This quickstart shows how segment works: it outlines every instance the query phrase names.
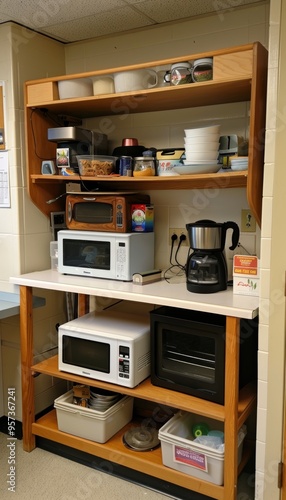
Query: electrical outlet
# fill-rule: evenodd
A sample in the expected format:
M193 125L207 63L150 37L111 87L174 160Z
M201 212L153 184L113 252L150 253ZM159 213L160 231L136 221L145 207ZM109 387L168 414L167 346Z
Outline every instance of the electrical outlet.
M256 230L256 223L255 219L250 210L246 209L242 209L241 212L241 232L255 232Z
M174 245L178 245L180 236L183 234L187 238L180 244L183 246L189 246L188 231L184 228L169 228L169 242L170 246L172 242L172 237L175 233L177 236L177 240L175 240Z

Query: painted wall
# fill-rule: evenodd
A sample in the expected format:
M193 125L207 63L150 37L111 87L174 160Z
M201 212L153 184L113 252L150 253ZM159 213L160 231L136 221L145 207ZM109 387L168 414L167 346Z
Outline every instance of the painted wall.
M195 19L160 27L143 29L135 32L70 44L65 47L66 57L66 74L108 68L114 68L131 64L167 58L187 55L224 47L243 44L257 40L266 46L268 42L268 4L246 8L226 9L225 13L199 17ZM129 114L127 108L123 114L85 120L84 126L108 134L110 155L114 148L121 145L122 137L137 137L140 143L147 147L153 146L159 148L184 146L184 129L192 127L216 123L221 123L221 134L236 133L246 138L248 134L248 106L245 102L230 105L216 106L153 113ZM169 264L169 227L185 227L186 223L203 218L210 218L218 221L233 220L241 226L241 208L248 208L244 189L224 190L210 190L150 192L155 209L156 267L168 268ZM239 241L250 252L260 252L260 230L255 234L243 233ZM180 262L185 263L188 249L184 248L179 252ZM231 275L233 252L227 252L228 267ZM164 69L158 66L154 69Z
M285 210L285 192L286 174L284 166L285 124L285 63L286 43L285 34L286 16L285 3L281 0L271 0L269 31L269 58L266 136L265 167L261 240L261 285L260 308L259 361L257 438L256 457L256 499L280 499L280 491L277 486L277 469L280 461L284 440L282 431L283 411L285 392L284 376L285 368L285 251L286 237L284 231L281 231L281 224Z
M9 161L10 196L11 202L10 208L0 208L0 242L1 248L0 291L18 291L9 282L9 276L50 267L49 246L51 235L49 222L31 202L27 194L24 123L24 82L29 79L51 76L64 72L64 52L63 45L48 38L36 34L19 26L8 23L0 26L1 53L0 58L0 79L5 83L5 135ZM7 387L16 387L16 418L21 419L20 348L19 315L0 321L0 375L2 396L0 403L0 416L7 413ZM57 343L57 339L55 325L65 318L64 296L62 295L56 299L55 294L42 290L38 294L46 298L46 307L38 309L35 314L34 324L36 341L35 356L47 351ZM50 378L41 376L37 382L36 394L36 406L38 412L53 401L53 386L59 383Z

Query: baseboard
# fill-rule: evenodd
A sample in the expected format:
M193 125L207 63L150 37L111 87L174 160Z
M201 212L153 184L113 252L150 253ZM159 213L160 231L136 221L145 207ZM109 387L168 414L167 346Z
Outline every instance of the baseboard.
M36 437L36 443L38 447L50 452L92 468L119 478L153 490L159 493L167 495L176 500L211 500L210 498L200 494L148 475L133 470L118 464L105 460L103 465L103 459L73 448L51 441L41 437Z
M22 422L17 420L15 420L15 427L13 421L13 426L12 430L15 430L15 435L11 436L21 440L23 436L22 429ZM7 416L4 416L0 417L0 432L5 433L3 434L11 435L9 431L8 421L8 417Z
M0 417L0 432L4 433L5 434L10 435L10 434L8 426L8 417L4 415L4 416ZM17 420L15 420L15 436L10 436L21 440L23 437L22 426L22 422ZM36 420L48 412L52 410L53 406L49 406L49 407L40 412L36 415Z

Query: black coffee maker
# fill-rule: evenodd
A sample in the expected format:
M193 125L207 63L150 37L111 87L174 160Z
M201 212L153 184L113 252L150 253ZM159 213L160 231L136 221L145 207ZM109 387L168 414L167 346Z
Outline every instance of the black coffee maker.
M237 224L231 221L219 223L209 220L201 220L194 223L190 223L186 225L189 237L190 247L186 268L186 273L187 287L188 291L198 293L211 293L226 290L228 277L227 266L224 254L224 250L227 230L232 228L232 243L229 250L233 250L238 246L240 230ZM195 250L190 254L191 249Z

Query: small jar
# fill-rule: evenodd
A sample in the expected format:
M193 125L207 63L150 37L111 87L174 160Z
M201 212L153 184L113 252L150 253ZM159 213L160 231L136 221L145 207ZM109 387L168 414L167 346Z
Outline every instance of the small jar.
M151 176L155 176L156 172L155 171L155 159L151 156L146 156L148 155L140 157L135 157L134 160L134 164L133 175L134 177Z
M180 85L188 83L191 83L192 80L191 75L191 64L188 62L182 62L180 63L176 63L172 64L171 69L171 70L166 72L164 79L165 83L169 83L172 85Z
M194 61L191 71L192 80L194 83L199 82L211 80L213 77L213 58L202 58Z

